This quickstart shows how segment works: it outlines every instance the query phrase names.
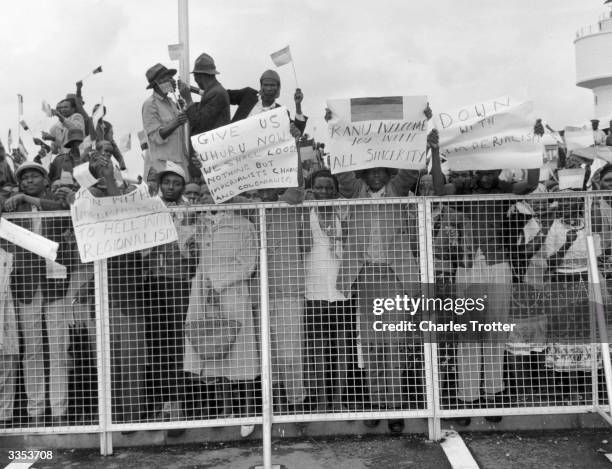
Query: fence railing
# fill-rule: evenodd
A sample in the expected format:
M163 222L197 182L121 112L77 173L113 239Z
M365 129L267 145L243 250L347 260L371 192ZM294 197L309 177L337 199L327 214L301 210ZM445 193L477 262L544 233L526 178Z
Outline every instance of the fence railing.
M279 204L200 206L172 210L180 241L90 264L80 263L68 213L44 212L9 215L10 220L60 243L55 265L7 242L0 246L1 348L0 433L100 433L102 454L112 453L111 432L243 425L263 425L264 445L269 451L271 424L325 420L429 419L430 438L440 437L440 418L591 412L608 405L599 339L593 313L587 238L593 236L604 302L609 298L605 280L612 272L612 202L605 193L562 193L536 195L310 201L298 206ZM469 301L483 300L483 312L463 311ZM511 330L471 330L497 323Z

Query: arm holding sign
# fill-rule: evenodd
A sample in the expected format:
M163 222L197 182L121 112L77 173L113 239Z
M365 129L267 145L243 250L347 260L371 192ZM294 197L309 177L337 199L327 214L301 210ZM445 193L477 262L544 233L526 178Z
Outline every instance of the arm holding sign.
M303 94L301 89L297 88L294 94L295 110L295 118L292 122L295 126L300 132L300 135L304 133L308 117L302 114L302 107L301 107L303 99Z
M435 196L452 195L456 193L455 185L445 182L445 178L441 168L441 164L439 146L439 137L437 129L433 129L428 136L428 146L431 150L432 154L432 167L431 172L434 189Z

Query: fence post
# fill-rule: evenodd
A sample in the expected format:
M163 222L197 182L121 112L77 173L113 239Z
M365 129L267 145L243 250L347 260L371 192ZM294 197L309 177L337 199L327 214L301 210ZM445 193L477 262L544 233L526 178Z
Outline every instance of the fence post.
M438 367L437 346L436 342L425 341L426 337L429 341L432 335L427 331L424 335L423 349L425 364L425 380L431 385L427 385L427 409L433 412L433 416L428 417L428 434L430 440L437 441L441 439L441 424L438 416L439 400L439 378ZM425 287L426 297L435 294L435 278L433 254L433 241L431 236L433 225L431 207L431 200L423 197L418 204L419 220L423 221L419 225L419 245L421 253L420 262L421 282Z
M95 303L96 326L98 393L98 407L99 425L101 429L100 438L100 453L104 456L113 454L112 432L108 429L111 419L111 393L110 352L109 304L108 291L107 260L94 261Z
M261 358L262 407L262 431L263 465L263 469L272 469L271 439L272 425L272 396L271 387L272 383L271 372L270 345L269 305L268 282L267 249L266 214L265 208L261 207L259 211L260 258L259 268L260 288L260 314Z

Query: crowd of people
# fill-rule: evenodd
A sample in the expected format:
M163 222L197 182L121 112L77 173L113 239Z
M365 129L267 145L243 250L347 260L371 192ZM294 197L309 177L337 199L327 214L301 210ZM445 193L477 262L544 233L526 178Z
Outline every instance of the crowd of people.
M264 307L269 317L274 411L280 413L378 412L424 408L428 403L422 334L382 333L373 327L372 305L379 299L432 294L423 280L424 229L429 226L419 214L417 196L441 196L431 203L431 238L435 278L430 280L435 296L488 297L487 320L509 321L517 290L576 297L588 280L587 236L589 225L596 236L596 251L604 278L612 261L612 197L598 191L587 208L584 196L567 191L612 190L612 164L566 152L561 143L555 150L555 158L541 169L445 172L436 131L430 133L427 144L431 158L428 172L380 167L334 175L325 167L298 168L299 187L253 190L215 207L186 135L209 131L279 106L280 76L270 69L259 77L259 89L225 90L221 84L213 57L201 53L192 72L197 89L173 78L177 72L158 63L145 72L146 88L152 91L142 108L145 189L171 209L179 240L149 249L107 259L108 304L96 306L93 264L81 264L69 216L17 218L14 222L59 244L57 260L53 263L12 243L1 241L0 313L0 426L40 426L95 422L97 385L95 323L96 311L108 311L111 351L112 419L117 423L256 416L261 412L261 346L258 329ZM84 111L81 82L75 92L59 102L53 113L59 121L36 142L42 149L35 160L9 166L4 148L0 147L0 193L3 213L67 210L78 188L72 171L84 162L98 182L88 190L96 197L114 196L144 189L121 180L124 159L113 137L113 126L103 118L107 108L94 108L95 121ZM441 396L448 409L509 405L519 392L534 395L539 384L510 386L507 344L481 337L467 341L446 340L441 348L450 364ZM303 92L296 88L289 132L298 140L304 136L308 118L302 114ZM534 347L527 350L555 371L560 357ZM385 322L399 323L407 319L404 311L386 312ZM612 142L593 122L595 146ZM286 202L268 206L263 220L251 202ZM388 420L389 431L402 432L404 421ZM261 236L266 240L266 270L260 262ZM569 168L580 176L568 184L563 172ZM268 289L264 304L260 290L263 275ZM546 130L538 119L533 130L541 136ZM362 204L343 204L342 199L364 199ZM584 297L571 314L589 305ZM512 194L526 198L488 197L498 194ZM253 426L242 426L244 437L253 432ZM365 420L368 427L378 426L379 420ZM544 332L554 330L552 316Z

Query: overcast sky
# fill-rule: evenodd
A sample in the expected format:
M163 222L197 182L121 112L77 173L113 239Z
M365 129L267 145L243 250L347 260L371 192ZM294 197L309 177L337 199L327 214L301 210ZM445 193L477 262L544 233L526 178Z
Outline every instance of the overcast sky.
M290 44L300 87L304 90L304 111L311 119L307 131L325 142L325 127L322 117L326 98L427 94L434 112L506 94L527 94L535 103L535 113L557 128L591 119L593 100L591 91L575 87L574 37L577 29L596 22L607 9L601 0L437 0L433 2L398 0L230 0L226 1L190 0L190 63L203 51L215 57L220 81L226 88L257 87L260 74L273 66L269 54ZM25 121L36 131L47 130L52 122L40 111L43 98L53 105L74 88L74 83L100 64L105 71L86 80L84 90L87 111L103 97L117 135L133 132L133 147L138 147L135 133L141 129L141 105L150 93L144 76L146 69L157 62L178 68L178 62L170 62L166 45L178 42L177 0L23 0L3 3L0 18L0 39L3 68L0 80L0 138L5 144L8 128L17 129L17 92L24 96ZM291 64L278 69L283 83L280 103L291 106L295 84ZM134 150L128 161L132 173L138 172L141 161Z

